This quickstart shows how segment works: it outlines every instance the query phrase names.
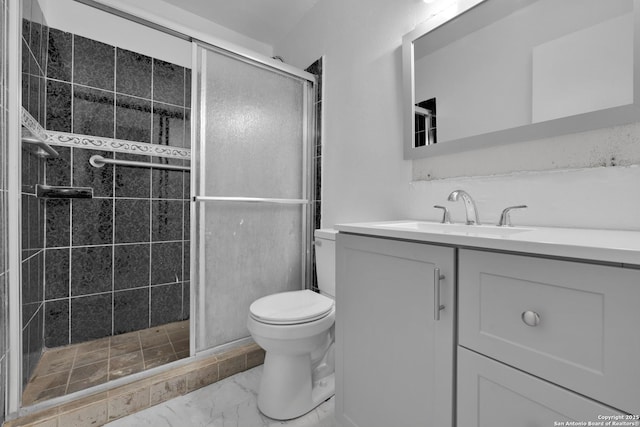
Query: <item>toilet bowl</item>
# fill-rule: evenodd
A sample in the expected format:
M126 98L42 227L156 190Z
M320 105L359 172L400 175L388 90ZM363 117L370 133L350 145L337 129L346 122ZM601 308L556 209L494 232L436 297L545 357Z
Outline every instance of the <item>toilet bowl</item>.
M271 418L282 420L296 418L310 411L333 395L335 391L334 366L334 334L335 310L333 296L335 292L335 230L315 230L316 250L316 268L320 293L309 290L302 290L268 295L253 302L250 307L247 326L255 342L265 350L265 358L258 398L258 407L262 413Z

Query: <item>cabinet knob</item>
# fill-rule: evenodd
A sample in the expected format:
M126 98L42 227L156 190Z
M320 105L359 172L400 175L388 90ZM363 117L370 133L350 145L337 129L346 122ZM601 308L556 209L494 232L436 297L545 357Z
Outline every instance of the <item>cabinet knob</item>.
M540 322L540 316L537 312L533 311L526 311L522 313L521 317L523 322L528 326L533 327L537 326Z

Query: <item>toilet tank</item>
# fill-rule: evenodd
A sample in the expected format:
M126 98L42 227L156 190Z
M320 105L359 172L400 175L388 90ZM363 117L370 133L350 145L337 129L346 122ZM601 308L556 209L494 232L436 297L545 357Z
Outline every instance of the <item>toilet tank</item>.
M335 240L338 230L328 229L316 229L314 232L316 264L316 270L318 285L320 292L331 297L335 297Z

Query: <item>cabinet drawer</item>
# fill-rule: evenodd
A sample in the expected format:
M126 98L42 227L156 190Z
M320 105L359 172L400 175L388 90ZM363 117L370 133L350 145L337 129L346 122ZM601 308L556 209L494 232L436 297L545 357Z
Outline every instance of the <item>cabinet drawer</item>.
M459 348L458 357L458 386L457 425L468 427L518 427L545 426L566 425L567 421L588 422L606 421L603 417L620 416L619 420L626 420L624 414L611 408L519 371L463 348Z
M461 249L459 260L459 344L615 407L635 414L640 413L640 396L636 390L640 380L639 356L640 352L640 308L640 271L613 267ZM526 311L529 315L528 321L532 324L538 315L537 326L526 325L523 315Z

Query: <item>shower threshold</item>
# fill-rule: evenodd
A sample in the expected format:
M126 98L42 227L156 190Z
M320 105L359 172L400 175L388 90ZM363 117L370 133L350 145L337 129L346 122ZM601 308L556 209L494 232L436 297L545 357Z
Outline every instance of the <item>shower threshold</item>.
M152 328L67 346L45 350L36 368L23 393L23 405L29 405L82 390L149 369L189 356L189 320L153 327Z

